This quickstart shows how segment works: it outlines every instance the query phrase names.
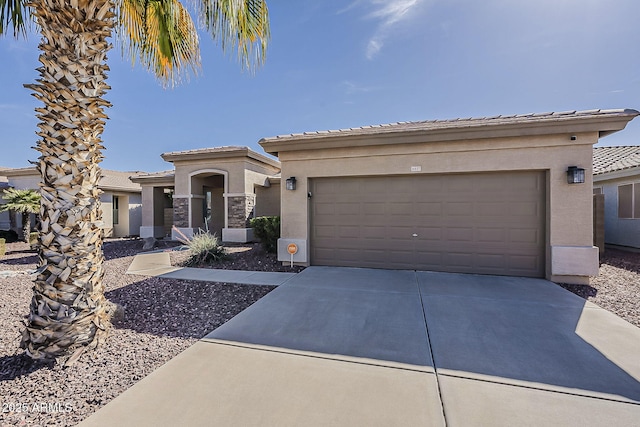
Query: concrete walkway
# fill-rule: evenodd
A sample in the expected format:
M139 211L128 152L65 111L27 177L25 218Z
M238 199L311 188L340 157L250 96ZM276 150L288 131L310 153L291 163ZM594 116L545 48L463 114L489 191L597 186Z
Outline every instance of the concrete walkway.
M309 267L139 382L81 424L85 426L236 426L542 426L637 426L640 419L640 329L546 280L424 272L318 267Z
M210 269L178 267L172 267L169 252L165 251L157 251L155 252L144 253L135 256L126 273L131 274L147 276L152 276L164 278L240 284L261 285L279 286L293 277L297 273L277 272L243 271L239 270Z

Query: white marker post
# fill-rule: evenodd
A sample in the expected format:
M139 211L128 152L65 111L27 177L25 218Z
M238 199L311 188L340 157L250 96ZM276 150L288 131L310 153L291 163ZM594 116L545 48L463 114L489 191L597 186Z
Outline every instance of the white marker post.
M287 247L287 250L290 255L291 269L293 266L293 258L294 254L296 254L298 250L298 246L294 243L290 243Z

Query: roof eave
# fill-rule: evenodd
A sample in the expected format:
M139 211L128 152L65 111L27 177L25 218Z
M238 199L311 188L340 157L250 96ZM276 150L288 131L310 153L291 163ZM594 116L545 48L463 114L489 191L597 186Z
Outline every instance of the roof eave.
M104 192L109 191L109 192L130 193L141 193L142 189L140 188L119 187L115 186L103 185L98 185L98 188Z
M593 178L594 183L599 182L627 178L635 177L637 179L640 175L640 166L635 166L627 168L618 170L599 173L594 173Z
M175 163L176 162L195 160L211 160L225 158L246 157L279 169L281 165L279 161L257 153L247 147L244 147L233 150L225 151L216 151L172 152L160 154L164 161Z
M130 177L130 180L135 183L143 185L144 184L167 184L174 185L175 181L175 175L171 175L163 176L134 176Z
M491 123L473 123L453 122L451 127L416 129L402 129L396 130L392 127L370 128L361 130L328 132L269 138L264 138L258 142L267 153L275 155L282 151L293 151L344 147L347 141L351 147L389 144L389 138L393 138L395 143L444 142L462 140L560 134L570 134L586 132L598 132L599 138L624 129L627 123L640 113L634 110L626 110L622 112L613 114L601 114L590 116L577 116L547 120L542 119L527 121Z

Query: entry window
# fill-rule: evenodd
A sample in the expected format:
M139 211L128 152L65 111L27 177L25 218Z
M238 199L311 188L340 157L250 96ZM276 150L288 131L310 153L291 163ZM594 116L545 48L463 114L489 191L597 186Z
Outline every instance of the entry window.
M112 201L112 212L113 224L115 225L119 224L119 197L117 196L113 196Z
M618 218L623 219L640 219L640 183L634 183L632 184L627 184L618 186Z

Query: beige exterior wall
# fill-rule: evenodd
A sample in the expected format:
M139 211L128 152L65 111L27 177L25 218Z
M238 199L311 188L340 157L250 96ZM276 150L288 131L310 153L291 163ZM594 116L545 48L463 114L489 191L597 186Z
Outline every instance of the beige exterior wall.
M571 282L585 282L598 266L597 250L592 245L592 147L598 140L597 132L576 134L576 141L570 141L568 135L534 136L458 141L382 145L363 147L348 147L323 150L295 151L285 151L278 153L282 164L282 181L294 175L297 180L297 189L293 191L281 190L282 204L282 239L305 240L308 250L309 240L308 178L334 176L400 175L416 173L433 174L522 170L546 170L548 183L547 199L547 279ZM584 184L567 184L566 173L568 166L578 166L585 169L586 180ZM588 260L582 269L574 266L573 255L583 261ZM552 260L552 247L562 248ZM420 172L412 172L412 167L420 168ZM302 263L308 263L308 259L297 259ZM563 268L568 264L575 268Z
M103 222L103 226L105 233L105 237L122 237L134 235L138 235L142 221L142 203L141 194L133 193L105 191L100 198ZM119 197L118 224L114 224L113 211L113 205L112 201L114 196Z
M175 186L174 201L188 209L188 226L182 225L178 226L181 232L187 235L194 233L202 224L201 216L203 191L203 182L212 177L222 178L221 192L215 191L216 200L211 200L217 208L216 214L212 221L215 225L215 232L221 226L221 236L224 241L245 242L253 239L251 231L247 224L247 218L253 214L253 205L255 201L255 187L264 185L268 177L277 174L280 170L277 162L242 148L223 151L214 151L199 153L190 152L165 155L165 160L171 161L175 168ZM221 209L224 216L218 215Z
M174 162L175 168L175 195L189 195L191 190L189 178L200 173L217 173L226 174L228 181L226 185L226 192L235 194L246 193L252 194L254 184L258 184L262 185L267 177L276 174L279 170L275 168L261 165L249 159L241 158L222 158L213 160L208 159L181 161Z
M281 212L280 206L281 188L280 183L272 183L270 187L255 186L256 197L255 217L263 216L280 216Z

